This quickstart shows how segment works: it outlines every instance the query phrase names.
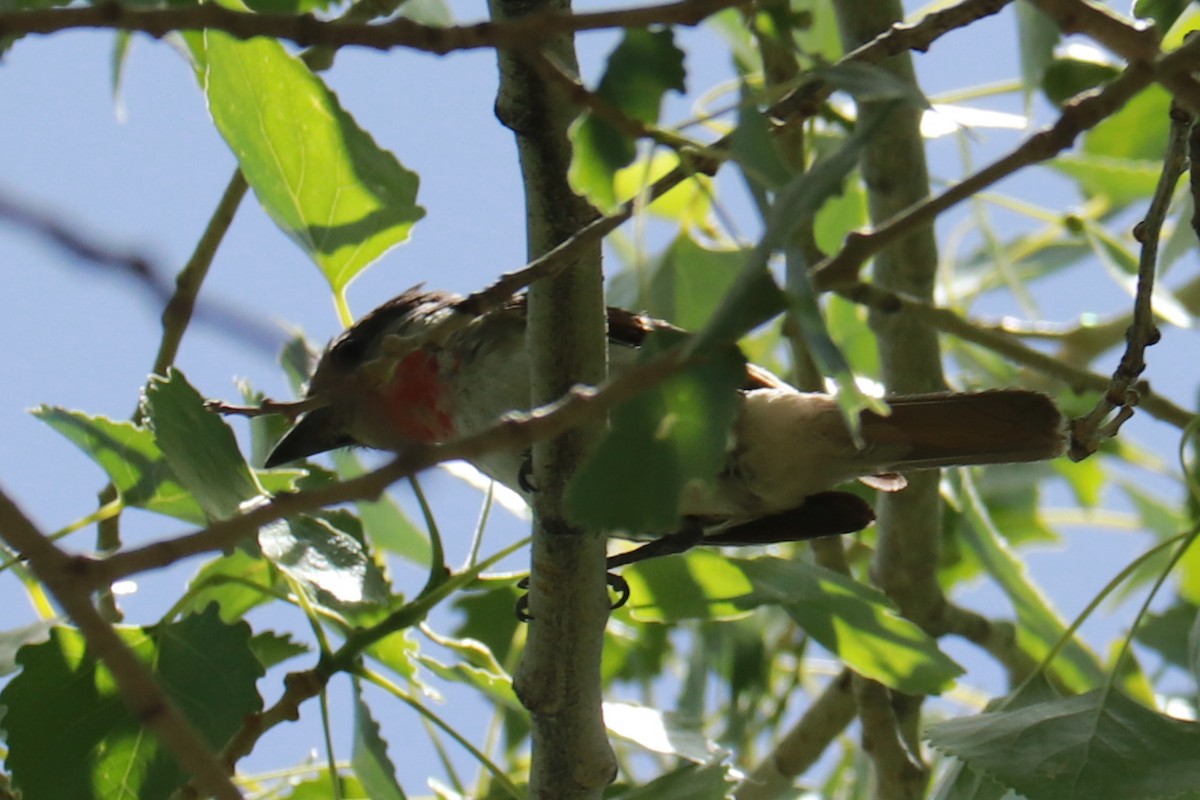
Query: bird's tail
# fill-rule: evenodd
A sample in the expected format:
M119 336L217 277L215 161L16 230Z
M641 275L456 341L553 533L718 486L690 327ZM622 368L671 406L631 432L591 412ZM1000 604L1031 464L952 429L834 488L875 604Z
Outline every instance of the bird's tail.
M866 453L875 452L895 454L886 468L898 471L960 465L1014 463L1050 459L1062 453L1065 443L1062 417L1053 402L1045 395L1027 390L1007 389L967 393L950 393L904 396L887 399L892 413L886 417L867 411L862 416L862 433Z

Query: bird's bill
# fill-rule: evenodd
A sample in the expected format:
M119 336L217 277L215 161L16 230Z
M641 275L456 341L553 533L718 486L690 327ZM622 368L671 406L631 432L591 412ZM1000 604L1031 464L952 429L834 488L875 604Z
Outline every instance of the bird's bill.
M355 444L354 440L348 434L344 433L332 407L323 407L307 412L288 433L278 442L265 461L265 467L270 468L331 450Z

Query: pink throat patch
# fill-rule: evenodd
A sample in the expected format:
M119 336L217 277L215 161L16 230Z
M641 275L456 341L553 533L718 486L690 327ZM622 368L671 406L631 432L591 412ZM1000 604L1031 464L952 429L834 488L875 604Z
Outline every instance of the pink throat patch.
M452 398L440 375L436 355L426 350L418 350L405 357L395 368L392 380L382 393L387 415L399 434L405 439L426 444L442 442L451 438L454 432L451 403Z

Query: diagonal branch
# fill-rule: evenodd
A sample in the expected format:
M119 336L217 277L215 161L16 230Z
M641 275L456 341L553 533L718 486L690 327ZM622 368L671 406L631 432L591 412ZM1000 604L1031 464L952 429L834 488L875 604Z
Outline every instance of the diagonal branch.
M153 731L170 750L180 764L208 794L226 800L241 800L242 795L233 784L225 768L158 685L146 667L99 614L90 600L90 588L83 582L74 579L73 566L76 562L52 543L4 492L0 489L0 537L28 560L29 567L49 590L85 638L90 652L109 669L122 696L135 718Z

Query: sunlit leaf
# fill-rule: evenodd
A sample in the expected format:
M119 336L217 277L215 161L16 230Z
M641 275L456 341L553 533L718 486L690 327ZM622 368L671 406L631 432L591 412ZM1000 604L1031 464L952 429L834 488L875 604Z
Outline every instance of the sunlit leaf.
M1168 114L1171 96L1158 85L1151 85L1132 98L1115 113L1109 116L1084 134L1082 151L1087 154L1109 158L1148 161L1161 160L1170 122Z
M999 587L1009 598L1018 614L1018 642L1037 660L1047 653L1066 632L1066 625L1042 591L1032 580L1023 562L1012 552L979 502L978 494L969 483L960 483L964 474L956 470L951 476L953 485L965 487L963 509L968 523L962 529L963 543L970 549ZM1077 639L1072 637L1049 668L1061 680L1074 689L1085 690L1101 684L1104 674L1095 655Z
M707 217L711 209L711 197L715 190L712 178L702 174L698 174L682 182L650 204L646 209L653 215L676 222L685 227L708 225ZM679 158L673 151L657 150L648 160L640 159L616 172L613 179L613 188L617 202L624 202L639 195L660 178L668 174L681 164Z
M337 294L363 269L395 245L407 239L412 226L425 212L415 202L418 179L355 122L320 78L275 40L260 37L242 42L215 30L188 37L214 122L235 155L250 186L275 223L314 259Z
M663 96L669 89L682 93L685 89L684 54L674 43L674 36L670 27L655 31L638 28L626 29L621 42L609 57L605 72L596 91L598 100L632 120L646 124L657 122ZM637 147L633 139L601 114L587 112L571 127L570 135L574 150L568 177L573 188L590 199L602 210L612 210L617 203L613 179L617 171L633 162Z
M250 610L272 600L274 596L272 590L278 591L275 572L269 560L253 555L240 548L228 554L214 559L201 567L189 584L187 596L180 610L199 612L214 603L219 607L222 619L230 623L240 619Z
M118 490L126 504L171 516L192 523L202 523L205 519L205 513L171 470L151 431L127 421L119 421L56 407L42 406L33 411L34 415L66 437L101 467Z
M632 591L627 607L634 619L647 622L663 622L690 619L731 619L747 615L747 608L736 601L752 593L753 587L743 570L730 560L719 554L705 549L695 549L681 557L661 558L636 563L622 573Z
M300 515L268 524L260 529L258 540L264 555L309 591L316 602L350 616L370 608L386 605L388 598L386 582L360 540L322 519L306 515Z
M1130 203L1143 201L1153 193L1162 170L1161 157L1158 161L1112 158L1087 154L1064 154L1049 162L1053 168L1075 180L1086 196L1103 195L1109 199L1115 207L1122 207Z
M935 641L914 624L900 616L884 594L838 573L795 560L761 558L737 562L754 586L754 594L738 601L745 607L761 603L778 603L812 637L858 673L908 694L937 694L947 689L964 670L939 649Z
M1188 6L1191 0L1135 0L1133 7L1133 15L1140 19L1148 19L1154 22L1159 31L1167 31Z
M182 372L172 369L166 378L152 376L146 390L146 407L155 438L173 472L190 492L211 519L224 519L236 514L243 502L260 495L262 491L241 455L232 431L219 416L205 407L203 398L187 381Z
M1030 800L1090 800L1097 797L1146 798L1171 796L1186 793L1192 797L1200 783L1200 725L1164 716L1137 703L1117 691L1094 691L1087 694L937 723L927 730L930 743L1023 794Z
M721 753L721 748L705 736L699 724L694 720L687 722L668 712L638 704L609 702L602 705L605 725L611 733L654 753L676 756L698 764L708 763Z

